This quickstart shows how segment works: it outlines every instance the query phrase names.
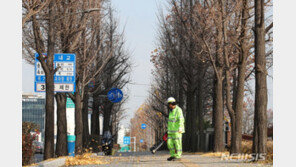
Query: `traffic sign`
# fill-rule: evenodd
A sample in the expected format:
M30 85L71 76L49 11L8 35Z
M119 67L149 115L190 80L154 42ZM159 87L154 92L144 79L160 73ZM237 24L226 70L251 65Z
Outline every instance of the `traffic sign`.
M145 141L142 139L141 138L140 143L143 143Z
M141 124L141 128L144 129L146 128L146 124Z
M88 87L90 88L94 88L94 84L95 84L94 80L93 80L89 82Z
M75 84L76 70L76 56L75 54L65 53L56 53L58 54L54 54L54 68L60 67L54 75L54 88L55 92L75 92L76 82ZM39 56L38 53L35 53L35 85L34 83L35 88L35 92L45 92L46 88L45 87L45 73L41 65L41 62L36 58Z
M123 144L130 144L130 136L124 136L123 140Z
M66 108L75 108L75 104L72 100L71 98L67 97L66 102Z
M107 96L110 101L114 103L117 103L121 101L123 97L123 94L121 90L117 88L113 88L108 92Z

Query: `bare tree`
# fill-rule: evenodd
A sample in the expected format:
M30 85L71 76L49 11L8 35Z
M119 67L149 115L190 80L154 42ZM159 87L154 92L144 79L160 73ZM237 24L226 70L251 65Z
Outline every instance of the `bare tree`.
M25 60L32 64L35 60L34 53L38 53L39 56L37 58L40 62L43 69L45 73L46 83L46 100L45 129L45 142L44 159L46 159L54 157L54 75L58 68L54 69L53 62L53 56L55 52L56 41L55 39L56 35L55 20L56 16L55 14L56 10L55 6L57 1L52 0L50 1L44 1L44 3L38 2L40 3L29 1L23 1L23 11L27 11L27 15L23 19L23 52ZM42 55L47 52L46 56Z
M264 6L264 0L255 0L255 26L254 30L255 38L255 77L256 75L255 108L254 122L253 153L266 153L267 133L267 84L266 79L267 75L266 64L265 41L265 37L266 31L265 27Z
M54 156L54 80L53 76L56 71L53 66L53 59L55 43L54 22L54 9L55 1L53 0L49 2L48 9L48 15L49 21L48 21L47 44L47 56L43 56L45 49L44 45L45 41L43 40L39 24L35 15L32 16L33 22L33 29L35 41L35 49L39 55L38 59L41 63L43 69L45 73L46 81L46 104L45 109L46 107L45 126L45 135L44 158L45 160Z

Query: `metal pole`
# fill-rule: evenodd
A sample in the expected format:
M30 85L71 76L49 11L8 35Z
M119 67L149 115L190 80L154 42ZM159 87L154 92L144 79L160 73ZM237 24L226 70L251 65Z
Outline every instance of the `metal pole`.
M130 137L131 139L135 137L132 137L132 129L131 129ZM135 152L135 144L134 144L134 152ZM130 143L133 143L130 141ZM134 140L135 140L135 139ZM135 142L135 141L134 141ZM131 144L130 145L131 145Z
M134 138L134 152L136 152L136 135Z

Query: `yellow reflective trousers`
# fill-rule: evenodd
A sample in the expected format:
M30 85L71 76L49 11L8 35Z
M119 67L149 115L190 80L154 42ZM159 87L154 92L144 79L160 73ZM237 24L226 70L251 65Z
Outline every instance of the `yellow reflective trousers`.
M175 133L173 134L168 134L168 136L167 145L171 156L176 158L180 158L182 154L182 133Z

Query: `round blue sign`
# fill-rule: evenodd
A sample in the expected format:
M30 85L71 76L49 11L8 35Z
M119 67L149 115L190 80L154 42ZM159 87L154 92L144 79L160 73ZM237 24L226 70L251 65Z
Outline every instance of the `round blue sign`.
M123 94L121 90L117 88L113 88L108 92L107 96L110 101L114 103L117 103L121 101L123 97Z
M145 141L142 139L141 138L140 143L143 143Z
M141 124L141 128L144 129L146 128L146 124Z

